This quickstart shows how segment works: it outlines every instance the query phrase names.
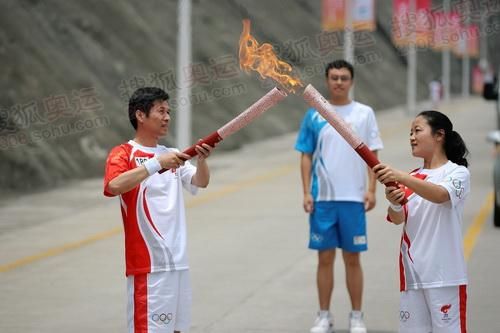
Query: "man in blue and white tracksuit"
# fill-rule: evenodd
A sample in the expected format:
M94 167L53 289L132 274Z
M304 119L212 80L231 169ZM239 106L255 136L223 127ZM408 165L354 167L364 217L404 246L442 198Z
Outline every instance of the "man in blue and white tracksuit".
M376 180L372 172L359 156L340 135L315 109L309 109L302 122L295 147L301 154L301 172L304 196L303 203L305 212L310 214L310 233L309 248L318 250L317 284L320 310L310 333L328 333L333 331L333 320L329 310L333 286L333 271L336 249L341 248L346 271L346 279L352 307L350 315L350 333L367 333L361 310L362 303L363 275L360 260L360 253L367 250L367 243L365 211L372 209L375 205ZM351 100L348 94L353 84L354 72L351 64L343 60L337 60L327 65L325 73L331 103L338 114L342 117L361 140L375 153L383 147L374 113L371 107Z

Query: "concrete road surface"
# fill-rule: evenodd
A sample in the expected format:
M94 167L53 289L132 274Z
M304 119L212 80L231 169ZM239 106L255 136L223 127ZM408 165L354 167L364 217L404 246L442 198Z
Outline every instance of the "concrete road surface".
M189 250L194 294L193 323L191 332L253 333L276 332L308 332L318 310L315 283L316 253L307 249L308 231L307 216L302 210L298 155L293 149L295 133L247 146L230 154L217 152L210 159L213 174L210 187L195 197L188 197ZM102 197L101 178L75 183L59 189L8 200L0 203L0 333L92 332L96 333L125 332L125 287L122 231L118 200ZM499 253L500 230L492 227L492 147L484 141L488 131L495 129L496 121L493 105L476 98L457 100L442 108L452 119L458 132L462 133L471 151L472 193L467 203L463 227L470 280L468 306L469 332L500 333L500 291L496 282L500 277ZM365 275L364 308L367 326L372 333L397 332L399 320L398 303L399 299L397 262L401 228L385 223L386 206L381 185L378 187L378 206L369 213L369 251L362 255ZM399 108L377 113L386 149L380 153L381 160L405 170L412 170L420 163L411 157L408 141L410 118ZM345 286L343 265L338 255L335 288L332 305L337 332L346 332L349 304Z

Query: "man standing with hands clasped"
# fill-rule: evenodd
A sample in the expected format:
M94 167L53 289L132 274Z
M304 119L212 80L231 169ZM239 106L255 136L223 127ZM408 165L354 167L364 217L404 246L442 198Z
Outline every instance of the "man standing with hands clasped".
M341 249L346 272L346 283L351 302L352 310L349 317L350 333L367 333L361 310L362 304L363 276L359 253L367 250L366 224L365 211L371 210L375 205L376 180L373 173L365 163L340 135L315 109L309 109L302 122L295 147L301 154L301 172L304 196L303 205L305 212L309 213L310 231L309 249L318 250L317 284L320 310L310 333L329 333L333 331L333 319L329 309L334 283L334 262L337 248ZM353 84L354 74L353 66L345 60L337 60L327 65L325 75L330 97L329 101L334 107L336 112L346 121L365 144L375 153L383 147L375 117L374 112L369 106L353 101L349 97L349 92Z
M194 195L199 187L207 187L209 180L209 170L206 160L213 148L206 144L196 146L197 160L197 167L186 161L191 157L173 148L168 148L158 144L159 138L166 135L169 127L170 119L169 95L160 88L147 87L136 90L129 100L129 120L136 131L135 138L112 149L107 159L104 183L104 193L107 197L119 195L125 235L125 250L128 300L127 313L129 333L167 333L188 331L191 320L191 291L186 246L186 232L183 187ZM160 174L160 169L170 169Z

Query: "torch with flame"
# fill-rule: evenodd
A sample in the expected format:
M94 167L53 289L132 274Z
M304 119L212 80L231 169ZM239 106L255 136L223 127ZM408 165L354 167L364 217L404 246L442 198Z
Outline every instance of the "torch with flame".
M243 31L240 38L240 67L246 71L254 70L258 72L262 78L271 78L277 82L285 89L290 92L296 93L299 88L304 86L300 79L290 75L292 68L288 63L278 59L270 44L265 43L260 46L256 39L250 35L250 20L243 20ZM377 157L362 141L351 129L347 123L336 113L334 107L309 83L303 92L303 97L309 105L315 108L331 126L335 128L337 131L358 154L368 165L371 168L380 163ZM398 184L392 182L384 185L398 187ZM406 198L401 200L401 204L406 203Z
M274 53L272 45L268 43L260 45L254 37L250 33L250 20L246 19L243 22L243 30L240 37L239 48L239 52L240 68L248 72L252 70L257 71L263 79L268 77L274 80L282 86L287 91L295 93L298 87L303 87L303 84L300 79L291 75L292 67L287 63L278 59L277 55Z
M272 46L269 44L265 44L260 47L255 39L249 35L250 27L250 21L247 21L246 29L243 32L240 39L240 58L245 58L246 65L241 67L247 71L251 69L261 71L261 75L266 75L276 80L282 84L286 90L294 92L294 88L302 84L299 79L294 79L285 73L291 71L291 66L282 61L278 60L272 51ZM195 146L205 143L213 147L219 142L238 131L247 125L286 97L287 93L275 87L265 95L243 112L220 128L202 139L196 144L191 146L182 152L192 157L196 156ZM161 169L160 174L168 170L166 169ZM288 79L290 83L286 83Z

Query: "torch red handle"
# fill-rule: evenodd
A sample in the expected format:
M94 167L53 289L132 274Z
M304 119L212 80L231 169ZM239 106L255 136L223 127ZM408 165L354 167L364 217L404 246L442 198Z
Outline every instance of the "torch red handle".
M222 136L221 138L217 131L216 131L205 137L199 142L191 146L182 152L193 157L196 155L195 146L198 145L205 143L212 147L215 147L215 144L221 141L222 141Z
M215 147L215 144L223 140L222 139L222 138L217 131L216 131L203 138L197 143L184 150L183 153L184 153L188 155L192 158L193 157L197 154L195 149L196 145L200 145L204 143L205 143L212 147ZM168 170L169 169L163 169L159 171L160 174Z
M363 143L362 144L355 149L355 150L362 159L367 163L370 168L372 168L378 164L380 164L380 162L375 154ZM384 184L387 188L388 187L392 186L398 188L399 186L400 185L396 182L391 182ZM400 202L401 206L402 205L407 203L407 197L405 196Z

